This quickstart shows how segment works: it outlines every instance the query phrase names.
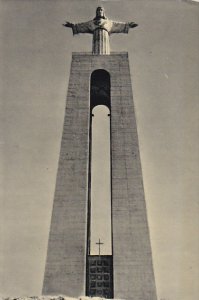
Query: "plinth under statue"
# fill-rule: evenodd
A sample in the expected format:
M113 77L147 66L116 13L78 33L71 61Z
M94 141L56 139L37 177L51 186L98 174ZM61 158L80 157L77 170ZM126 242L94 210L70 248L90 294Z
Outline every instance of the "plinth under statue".
M67 22L62 25L72 28L73 34L84 33L89 33L93 35L92 53L73 53L69 82L65 115L55 192L44 279L43 288L43 294L64 294L68 296L75 297L82 295L110 298L120 298L128 300L156 300L156 293L145 201L136 123L134 108L128 57L128 52L110 53L109 36L114 33L128 33L129 29L137 26L134 22L126 23L112 21L106 18L103 8L97 7L96 16L93 20L84 23L74 24ZM100 247L102 243L99 238L99 253L94 255L91 251L91 217L92 201L103 193L104 186L100 186L99 195L93 192L93 153L92 128L95 108L99 105L107 106L108 112L107 116L110 130L110 185L111 221L111 254L105 255L100 254ZM104 176L102 168L100 176Z

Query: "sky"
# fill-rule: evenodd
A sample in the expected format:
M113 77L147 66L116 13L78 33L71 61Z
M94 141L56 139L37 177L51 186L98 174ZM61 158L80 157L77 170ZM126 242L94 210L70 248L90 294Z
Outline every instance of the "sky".
M198 300L199 290L198 280L199 276L199 157L199 106L198 102L199 88L199 40L198 36L199 24L199 6L197 2L174 0L116 0L108 1L86 0L0 0L0 58L1 62L0 79L1 88L0 135L0 182L1 186L0 193L0 295L5 296L28 296L41 294L56 176L64 116L64 111L72 51L91 51L91 36L87 35L72 36L72 31L61 26L65 20L75 22L85 21L93 18L97 5L103 5L109 18L121 21L134 21L140 25L127 35L115 35L111 37L111 51L128 51L129 55L134 99L138 130L143 176L157 290L158 300Z

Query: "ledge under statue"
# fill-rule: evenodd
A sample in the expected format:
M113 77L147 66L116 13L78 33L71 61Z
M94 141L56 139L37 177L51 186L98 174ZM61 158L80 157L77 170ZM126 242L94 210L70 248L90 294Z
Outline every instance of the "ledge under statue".
M113 34L114 33L128 33L129 29L138 26L136 23L132 22L124 23L126 22L118 22L110 20L105 16L105 12L103 8L99 6L96 10L96 17L92 20L86 22L75 24L69 22L65 22L63 26L72 28L73 34L84 33L93 34L92 53L97 55L102 54L110 54L110 48L109 35Z
M113 21L106 18L103 8L98 7L96 11L96 17L91 21L75 24L67 22L62 25L72 28L73 34L84 33L89 33L93 35L93 42L92 53L73 52L72 58L63 130L56 182L55 192L43 286L43 295L65 295L72 297L84 296L133 300L157 300L153 269L151 248L145 200L136 121L133 99L130 70L127 52L110 52L109 36L114 33L128 33L129 29L138 26L132 22L126 23ZM92 208L96 202L100 205L99 214L104 210L103 202L104 198L108 201L110 209L103 225L109 220L110 227L101 227L106 237L109 231L110 251L100 250L101 242L101 236L93 236L93 223L96 221L92 214ZM110 147L106 148L104 143L94 137L95 120L94 115L98 105L106 109L106 122L109 132L108 139ZM93 157L94 149L93 144L101 150L105 150L108 156L108 171L103 169L100 163L100 176L93 176ZM107 178L107 175L109 179L108 197L105 197L107 180L102 182L99 177ZM94 242L99 246L99 252L93 251ZM98 127L100 133L103 138L106 133L102 129ZM98 186L97 190L93 186Z

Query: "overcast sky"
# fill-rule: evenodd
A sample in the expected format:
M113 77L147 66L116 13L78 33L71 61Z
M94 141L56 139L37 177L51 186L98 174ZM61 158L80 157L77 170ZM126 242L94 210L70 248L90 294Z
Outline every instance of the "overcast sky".
M112 51L128 51L129 55L140 147L148 216L149 222L158 299L173 300L197 300L199 295L199 183L199 109L198 105L199 91L199 4L190 1L170 0L121 0L116 1L74 0L2 0L0 4L1 46L1 63L0 78L2 87L1 92L0 131L1 161L0 176L1 186L0 251L0 293L5 296L41 295L50 222L63 123L65 103L72 51L91 51L91 35L72 36L71 30L60 26L65 20L77 22L93 19L97 5L103 4L108 17L115 20L137 22L140 26L130 31L129 35L116 35L110 38Z

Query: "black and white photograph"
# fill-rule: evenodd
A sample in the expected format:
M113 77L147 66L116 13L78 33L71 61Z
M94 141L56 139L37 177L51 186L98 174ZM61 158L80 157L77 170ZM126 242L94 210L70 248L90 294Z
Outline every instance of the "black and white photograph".
M0 300L76 300L103 299L138 300L199 300L199 47L199 0L10 0L0 0L0 99L1 103L0 122Z

